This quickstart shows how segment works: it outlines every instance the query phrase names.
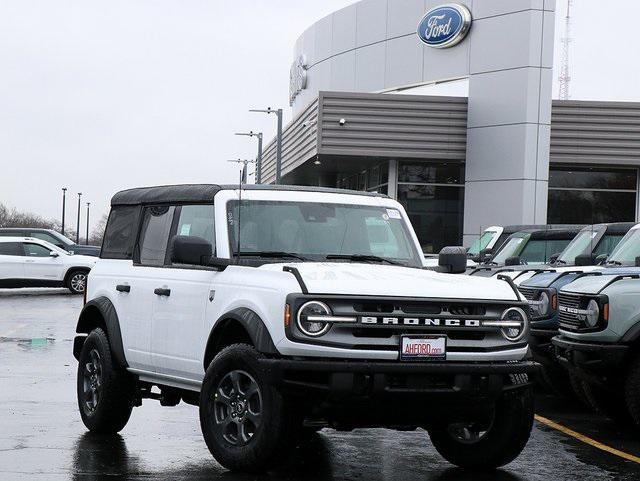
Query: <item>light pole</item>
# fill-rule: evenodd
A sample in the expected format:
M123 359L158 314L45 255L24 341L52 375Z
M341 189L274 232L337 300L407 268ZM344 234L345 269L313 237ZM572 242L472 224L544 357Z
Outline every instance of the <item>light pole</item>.
M87 202L86 204L87 208L86 217L86 245L89 245L89 226L90 206L91 202Z
M276 114L277 118L277 134L276 157L276 169L275 184L281 184L281 171L282 155L283 117L283 110L279 109L275 110L269 107L265 110L254 109L249 111L270 114Z
M80 229L80 222L81 202L81 198L82 194L80 191L78 194L78 200L77 219L77 223L76 240L76 244L79 244L80 234L79 235Z
M263 133L251 131L247 133L235 133L235 135L240 136L257 137L258 141L258 152L256 161L255 178L255 183L260 185L261 181L261 168L262 164L263 142Z
M241 173L240 183L243 184L242 183L246 184L247 180L248 172L247 173L248 168L248 164L252 163L256 163L256 161L254 160L240 159L231 159L226 161L230 162L242 164L244 164L243 165Z
M69 190L65 187L63 187L62 190L63 195L62 202L62 217L61 230L61 234L64 235L65 233L65 220L66 200L66 191Z

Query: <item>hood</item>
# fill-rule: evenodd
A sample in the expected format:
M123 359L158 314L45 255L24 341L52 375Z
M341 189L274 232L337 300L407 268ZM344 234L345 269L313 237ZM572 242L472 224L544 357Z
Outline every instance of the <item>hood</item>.
M613 277L621 275L640 275L640 268L622 268L602 269L598 274L590 276L582 277L569 284L562 289L562 291L586 294L597 294L609 283L610 283Z
M281 271L283 266L287 265L298 269L310 293L325 294L406 297L505 300L516 301L516 295L507 282L501 280L467 276L456 274L443 274L432 271L406 267L388 265L357 263L307 263L267 264L259 268Z
M598 266L582 266L580 267L566 267L555 269L549 272L542 272L534 275L520 284L524 287L533 287L544 288L549 287L567 272L580 273L586 273L601 270L603 269Z

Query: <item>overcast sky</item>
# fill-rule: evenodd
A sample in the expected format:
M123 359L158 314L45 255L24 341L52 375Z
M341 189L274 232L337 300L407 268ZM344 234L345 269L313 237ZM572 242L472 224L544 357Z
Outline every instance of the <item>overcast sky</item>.
M110 197L116 190L142 185L190 182L235 182L238 168L225 160L255 156L255 141L232 136L235 131L262 130L269 139L274 132L275 118L247 112L249 108L284 107L288 119L288 77L293 45L300 32L319 18L353 2L349 0L109 0L0 0L0 202L52 218L60 217L60 187L68 186L73 204L76 192L84 192L83 202L91 201L94 221L107 211ZM574 2L572 58L572 98L581 99L640 100L637 29L640 1L617 0L615 10L603 9L601 0L578 0ZM556 66L560 60L559 43L566 0L558 0ZM67 210L68 218L75 218L75 205Z

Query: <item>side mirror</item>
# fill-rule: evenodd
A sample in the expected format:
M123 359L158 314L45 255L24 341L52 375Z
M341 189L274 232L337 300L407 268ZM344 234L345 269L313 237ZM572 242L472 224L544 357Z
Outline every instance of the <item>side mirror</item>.
M59 254L58 253L54 251L50 251L50 252L49 256L53 258L55 258L59 257Z
M514 256L507 258L505 261L505 266L513 266L520 265L520 257L518 256Z
M595 260L596 264L598 265L602 265L607 261L608 257L608 255L606 254L602 254L598 256L597 256Z
M211 256L205 263L206 266L218 271L223 271L230 265L234 264L233 260L228 259L215 257Z
M592 254L582 254L584 255L580 255L576 256L574 262L575 266L587 266L594 265L594 260L595 260Z
M492 259L493 255L493 249L489 248L480 251L478 256L479 258L479 262L483 263L487 263Z
M440 252L438 258L438 270L439 272L455 274L463 273L466 271L467 261L466 249L464 247L456 246L451 246L449 247L444 247Z
M170 242L170 256L171 262L175 264L198 265L204 265L212 255L212 246L210 242L202 238L194 236L181 236L177 235L172 238Z
M549 259L549 263L551 264L555 263L558 259L560 257L561 253L556 253L552 255L551 255Z

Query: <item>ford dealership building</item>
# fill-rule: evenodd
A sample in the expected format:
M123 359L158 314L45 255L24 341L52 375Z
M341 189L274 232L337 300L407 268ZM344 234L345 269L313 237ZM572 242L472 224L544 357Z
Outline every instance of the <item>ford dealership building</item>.
M640 164L640 104L635 103L552 100L555 0L461 0L451 5L433 0L363 0L324 18L309 27L295 43L290 90L294 118L284 129L281 170L283 183L331 186L383 192L399 200L407 209L426 252L436 252L445 245L468 244L486 227L498 224L583 223L638 220L638 168ZM276 181L275 141L265 148L260 180L267 183ZM442 96L442 90L462 84L466 96Z

